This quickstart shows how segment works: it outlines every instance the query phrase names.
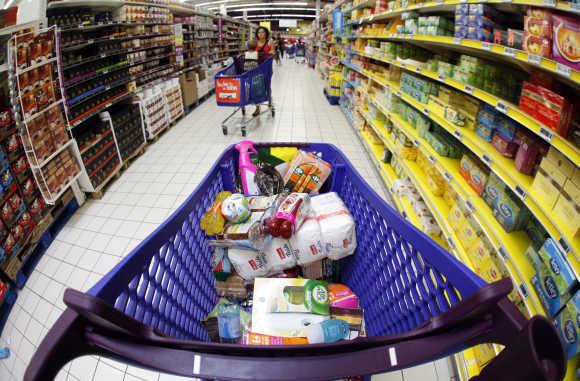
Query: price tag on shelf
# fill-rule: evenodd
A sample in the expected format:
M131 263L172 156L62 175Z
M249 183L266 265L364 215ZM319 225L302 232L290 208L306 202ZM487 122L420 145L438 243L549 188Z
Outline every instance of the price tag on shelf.
M544 127L541 127L540 130L540 136L545 140L550 143L551 143L552 139L553 139L554 133L550 130Z
M462 40L461 38L453 38L453 44L460 45Z
M507 56L511 57L515 57L517 52L516 49L511 48L509 47L505 47L504 50L504 54Z
M475 209L472 203L470 202L472 201L466 200L465 203L466 208L467 208L470 213L473 213Z
M430 110L426 108L423 108L423 113L428 116L430 115Z
M422 69L420 67L416 67L415 70L417 73L421 73Z
M400 91L396 91L395 94L397 97L401 97L402 95Z
M509 258L509 256L506 251L504 247L502 246L501 245L498 249L498 251L500 255L504 260L508 260Z
M433 164L435 164L436 160L435 159L432 155L429 155L428 160L429 158L429 161Z
M538 55L534 54L532 54L528 53L528 62L536 65L540 65L541 63L541 59L542 57Z
M418 140L414 140L414 144L417 146L420 146L420 142Z
M444 176L446 179L446 180L450 182L450 180L451 182L453 178L450 173L446 172L445 171Z
M442 3L445 1L443 0L435 0L436 3Z
M474 90L472 86L465 85L464 87L464 91L469 94L472 95L473 95Z
M444 81L446 80L446 76L441 74L438 74L438 78L440 81Z
M370 16L369 21L372 22L375 16L374 14Z
M482 156L482 160L489 166L491 165L493 161L492 160L488 154L486 153L485 152Z
M558 241L558 243L563 252L567 254L568 253L570 252L570 247L565 238L564 237L560 237Z
M456 138L460 140L461 140L463 135L462 134L459 130L454 130L454 133L453 133Z
M407 65L404 63L402 63L400 64L401 68L406 68Z
M109 70L105 70L100 74L108 74L109 72Z
M543 0L543 5L546 7L556 7L556 1L554 0Z
M529 297L529 293L526 284L522 282L519 286L520 289L524 298L528 298Z
M504 114L507 114L508 112L508 105L501 101L498 101L496 105L496 109Z
M517 194L520 198L520 199L525 200L527 196L527 194L525 190L523 189L521 185L517 184L515 188L516 195Z
M558 63L557 62L556 71L563 76L570 77L571 73L571 69L569 66Z
M485 42L481 42L481 46L483 50L485 50L490 51L492 46L491 43Z
M460 0L459 3L461 4L468 3L468 0Z
M96 24L98 25L102 25L105 24L101 21L100 21Z

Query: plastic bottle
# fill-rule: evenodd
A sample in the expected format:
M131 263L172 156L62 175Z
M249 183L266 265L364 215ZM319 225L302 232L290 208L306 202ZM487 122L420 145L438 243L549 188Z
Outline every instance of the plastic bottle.
M348 323L343 320L335 319L329 319L331 320L326 320L318 324L315 324L305 328L306 334L309 344L326 343L331 343L348 338L350 331Z
M204 215L200 221L200 228L205 231L207 235L215 235L220 233L223 231L226 220L225 219L221 212L221 206L224 200L231 196L232 192L224 191L219 193L212 204L212 205Z
M237 304L223 303L218 306L218 329L221 343L239 343L242 335L240 317L240 308Z
M235 145L235 147L239 152L239 169L244 195L259 195L260 193L259 189L255 181L255 176L257 171L257 167L252 162L250 158L250 153L258 154L254 147L254 142L248 140L242 141Z

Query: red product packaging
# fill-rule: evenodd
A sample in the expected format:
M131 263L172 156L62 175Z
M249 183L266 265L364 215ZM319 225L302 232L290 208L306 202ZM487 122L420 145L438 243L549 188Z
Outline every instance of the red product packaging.
M16 241L12 235L13 234L8 234L8 235L2 244L2 247L7 254L11 252L12 249L16 243Z
M41 213L44 206L44 202L42 198L40 197L36 197L32 203L30 203L29 208L30 213L35 216Z
M6 108L7 109L4 109L0 110L0 128L6 127L7 126L11 124L12 120L12 114L10 110Z
M11 202L6 201L2 206L0 210L0 216L5 223L5 224L9 224L12 220L14 217L14 210L10 203Z
M12 172L15 174L19 174L23 172L27 169L28 165L26 158L23 154L13 163L12 168Z
M22 185L21 190L22 190L22 194L26 197L34 194L36 188L35 185L34 180L30 177L26 179Z
M544 87L527 82L523 82L519 106L522 110L536 119L549 128L566 137L568 133L568 129L572 113L572 106L564 97Z
M518 148L517 144L516 144L505 139L504 137L497 133L494 133L493 137L491 142L495 149L504 156L512 158L514 157Z
M5 282L0 281L0 302L4 300L3 299L5 295L7 290L7 286Z
M524 35L523 46L523 50L527 51L532 54L539 55L543 57L550 58L551 54L551 39L543 37L539 37L531 34L529 32L525 32Z
M7 154L10 154L18 151L20 147L20 141L17 133L14 133L7 137L7 138L4 144Z

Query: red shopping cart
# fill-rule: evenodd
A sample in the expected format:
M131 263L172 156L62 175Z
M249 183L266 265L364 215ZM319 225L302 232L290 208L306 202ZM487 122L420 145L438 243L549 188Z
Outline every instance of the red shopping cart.
M243 137L247 135L247 126L255 120L261 115L270 112L273 118L275 115L275 108L272 101L271 92L272 66L273 58L271 57L266 59L258 66L250 70L244 71L245 60L243 55L235 58L233 63L215 75L216 102L219 106L232 107L236 108L227 118L222 121L222 131L224 135L228 135L228 129L227 122L241 110L243 118L239 126ZM261 105L266 105L267 109L249 119L245 119L246 111L246 106L250 104Z
M513 287L509 280L488 284L408 222L371 189L344 155L335 146L324 144L270 144L270 146L294 145L317 154L332 165L332 174L320 191L337 191L355 218L358 248L355 253L341 261L342 279L359 297L364 313L368 337L328 344L285 346L248 346L210 342L201 321L213 308L218 297L211 262L209 239L199 227L200 219L221 190L235 191L238 155L232 145L219 158L205 178L177 211L86 293L67 289L64 297L67 308L41 343L25 373L25 381L51 380L66 363L79 356L94 354L117 359L138 366L183 376L222 380L299 381L332 380L363 375L368 380L370 375L405 368L444 357L480 343L491 342L506 346L472 381L562 380L565 369L564 352L555 328L547 318L536 316L528 321L506 297Z

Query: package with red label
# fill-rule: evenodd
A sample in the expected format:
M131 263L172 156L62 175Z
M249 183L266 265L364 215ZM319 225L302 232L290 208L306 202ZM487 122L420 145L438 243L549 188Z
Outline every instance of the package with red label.
M290 163L289 168L284 177L284 187L285 191L290 192L317 193L320 189L328 177L331 171L331 165L312 153L299 150Z
M6 169L0 172L0 190L4 191L10 188L14 180L11 173L9 169Z
M551 40L547 38L543 37L539 37L529 33L530 32L524 32L523 49L528 52L532 54L539 55L543 57L550 58L551 54Z
M13 248L16 244L16 241L12 235L13 234L8 234L6 238L1 244L6 254L12 253L11 252Z
M12 165L12 170L15 175L18 175L24 172L28 167L28 163L26 157L22 154Z
M522 110L530 115L549 128L557 132L562 136L566 137L568 133L568 129L572 113L572 106L564 97L544 87L527 82L523 82L522 91L520 99L519 106Z
M34 181L31 176L22 183L21 188L22 193L25 198L32 196L35 194L36 187Z
M9 202L13 212L13 216L14 218L18 217L21 213L25 211L26 207L19 193L17 192L16 192L9 198L8 202Z
M280 237L288 239L300 228L306 217L307 217L311 214L310 201L309 195L305 193L290 193L280 203L271 219L268 220L267 224L270 234L274 237Z
M40 197L36 197L29 205L29 211L38 222L39 219L42 215L42 211L45 204L44 205L44 200Z
M516 154L514 163L516 168L522 173L529 175L532 175L538 164L541 159L541 153L543 150L544 143L535 136L523 130L519 130L516 135L515 143L518 144L518 149Z
M322 237L320 225L315 215L310 217L307 217L302 225L290 239L290 243L293 249L298 265L306 265L326 258L327 256L322 243Z
M264 255L268 264L269 270L272 272L279 272L296 266L296 259L293 253L293 250L289 242L289 240L280 238L272 238L264 249Z
M554 60L563 64L571 67L576 70L580 70L580 22L577 17L569 17L558 15L553 15L553 40L552 51Z
M20 140L17 133L16 132L8 136L4 142L4 147L6 151L7 154L10 155L20 150Z

